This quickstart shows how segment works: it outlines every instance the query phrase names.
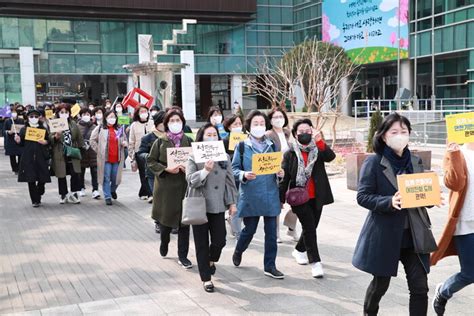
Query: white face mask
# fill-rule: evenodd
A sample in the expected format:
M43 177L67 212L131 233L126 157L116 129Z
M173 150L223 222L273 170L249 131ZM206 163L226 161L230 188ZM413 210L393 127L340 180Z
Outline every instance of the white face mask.
M237 133L241 133L242 131L242 127L235 127L231 129L231 132Z
M220 115L216 116L211 117L211 120L214 125L219 124L223 123L222 122L223 117Z
M84 115L86 116L82 116L81 120L86 123L90 122L91 117L88 115Z
M93 108L95 107L91 106L90 105L89 110L93 111L95 109Z
M61 118L67 118L65 119L69 118L69 113L60 113L59 116Z
M408 135L404 135L398 134L399 135L391 136L386 138L386 144L396 152L401 152L408 145L409 141L409 137Z
M141 120L146 120L148 117L148 113L141 113L139 116Z
M16 112L12 112L11 115L12 118L15 119L19 116L18 115Z
M157 115L155 114L159 113L156 111L152 111L150 112L151 116Z
M30 125L35 126L37 126L39 121L39 118L36 118L32 117L28 119L30 124Z
M252 126L250 131L251 135L255 137L256 138L260 138L264 136L266 131L266 127L264 126Z
M207 142L208 141L217 141L219 140L218 137L208 137L204 136L203 139L203 141Z
M95 115L96 121L101 121L103 119L103 115L101 114L97 114Z
M112 118L114 117L110 118L107 118L107 124L112 126L113 125L116 123L116 118Z
M182 124L181 122L178 122L174 123L170 123L168 124L168 128L171 133L176 134L180 133L182 130Z
M116 107L116 112L122 112L123 110L123 108L121 107Z
M283 119L278 118L276 119L272 119L271 122L272 126L273 126L277 128L282 128L284 126L285 122L285 120Z

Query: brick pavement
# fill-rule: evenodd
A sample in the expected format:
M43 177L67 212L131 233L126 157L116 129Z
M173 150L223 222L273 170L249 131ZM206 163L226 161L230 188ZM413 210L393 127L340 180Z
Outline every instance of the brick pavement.
M369 276L354 269L350 263L355 242L366 214L355 202L355 193L345 189L345 178L331 180L337 203L324 209L319 234L320 250L326 273L325 279L311 279L309 266L298 266L290 256L294 243L282 233L284 243L279 246L277 266L287 277L283 280L274 280L263 276L263 235L261 227L248 252L244 254L241 268L232 267L231 257L235 240L229 237L214 280L218 292L211 294L205 293L202 289L196 267L185 272L176 262L176 236L172 240L169 258L163 259L158 254L159 238L154 232L150 214L151 205L137 199L138 175L128 171L124 172L124 182L118 189L119 201L112 207L106 207L103 200L92 200L90 196L83 198L80 205L59 205L56 178L48 185L43 207L36 209L31 208L26 185L17 183L16 178L9 170L8 160L1 151L0 162L0 314L16 313L20 315L65 315L100 314L115 315L160 314L306 314L329 315L360 315L366 286L370 280ZM402 269L399 278L393 279L391 286L382 302L381 315L408 315L408 292ZM471 315L474 307L474 287L470 286L449 302L447 315ZM430 276L430 299L436 283L443 280L458 269L457 259L450 258L434 268ZM430 210L436 236L440 233L446 212L445 208ZM195 264L194 247L191 243L190 258Z

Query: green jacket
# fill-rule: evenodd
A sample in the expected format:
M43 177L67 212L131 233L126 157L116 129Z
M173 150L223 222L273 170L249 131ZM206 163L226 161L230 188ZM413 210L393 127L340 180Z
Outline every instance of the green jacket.
M49 137L50 143L52 147L52 166L54 173L57 178L62 178L66 177L66 158L64 152L62 141L62 136L58 139L55 138L55 133L50 133ZM72 140L72 146L76 148L82 148L84 145L83 137L77 125L73 120L69 120L69 128L71 132ZM71 159L74 172L77 173L81 173L81 161L78 159Z
M172 174L165 171L167 167L167 148L174 148L174 146L167 136L165 135L160 137L155 141L147 158L147 167L155 174L153 198L152 217L155 221L159 221L162 225L175 228L180 227L182 212L182 201L185 195L187 187L186 174L180 171L178 174ZM180 147L190 147L193 140L184 134Z

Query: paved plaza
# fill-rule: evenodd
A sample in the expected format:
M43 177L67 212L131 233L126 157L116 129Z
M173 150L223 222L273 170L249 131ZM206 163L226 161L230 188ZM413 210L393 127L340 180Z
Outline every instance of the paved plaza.
M235 268L230 260L236 240L229 236L214 279L217 293L207 294L202 288L197 269L193 242L190 246L190 259L196 266L186 271L177 264L175 235L173 235L168 258L161 258L158 251L159 240L150 217L151 205L138 199L137 193L139 184L138 174L126 169L122 185L118 188L118 201L111 207L105 205L104 200L92 200L89 192L79 205L59 205L56 177L47 185L42 207L35 209L31 207L26 184L17 182L10 170L8 160L0 150L0 313L23 315L143 315L179 314L183 315L270 314L361 315L364 294L371 277L353 268L351 262L353 250L367 211L357 206L355 199L356 193L346 189L344 177L334 177L331 182L336 202L324 209L318 235L321 254L326 274L323 279L312 279L310 267L297 265L291 255L295 243L282 232L283 243L279 245L277 266L285 275L285 280L274 280L263 275L263 228L260 228L248 251L244 253L241 267ZM408 292L403 270L400 268L399 278L393 279L389 290L383 299L380 315L408 315ZM470 286L449 301L447 315L474 315L474 286ZM435 285L459 269L457 258L449 258L433 268L429 277L431 302ZM447 206L430 210L435 235L439 237L447 212ZM439 168L439 160L433 167Z

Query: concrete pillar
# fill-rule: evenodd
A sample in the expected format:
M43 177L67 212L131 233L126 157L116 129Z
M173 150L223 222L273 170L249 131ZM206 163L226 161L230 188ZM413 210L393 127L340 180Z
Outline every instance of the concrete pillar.
M138 37L138 47L139 63L145 63L154 61L153 52L154 54L153 40L151 35L147 35L140 34ZM155 76L154 72L149 74L143 75L140 76L140 88L149 94L155 96L156 83Z
M194 51L184 50L180 52L180 62L184 63L189 65L182 69L181 70L181 75L182 97L182 106L185 118L188 121L196 121L196 107L195 84L195 68Z
M404 88L410 91L410 95L412 95L414 90L413 87L413 70L412 61L408 59L404 59L406 60L401 60L400 75L401 78L400 85L401 88Z
M20 69L21 83L22 103L25 105L29 104L36 105L36 91L34 74L33 47L20 47L19 49Z
M244 107L243 102L243 96L242 87L243 89L242 82L242 76L240 75L232 75L231 78L231 108L233 109L234 104L237 100L237 102L243 110Z
M352 101L352 96L348 95L351 82L348 78L346 78L340 82L340 91L339 95L340 99L344 102L341 105L341 110L342 114L348 116L352 116L352 110L353 106Z

